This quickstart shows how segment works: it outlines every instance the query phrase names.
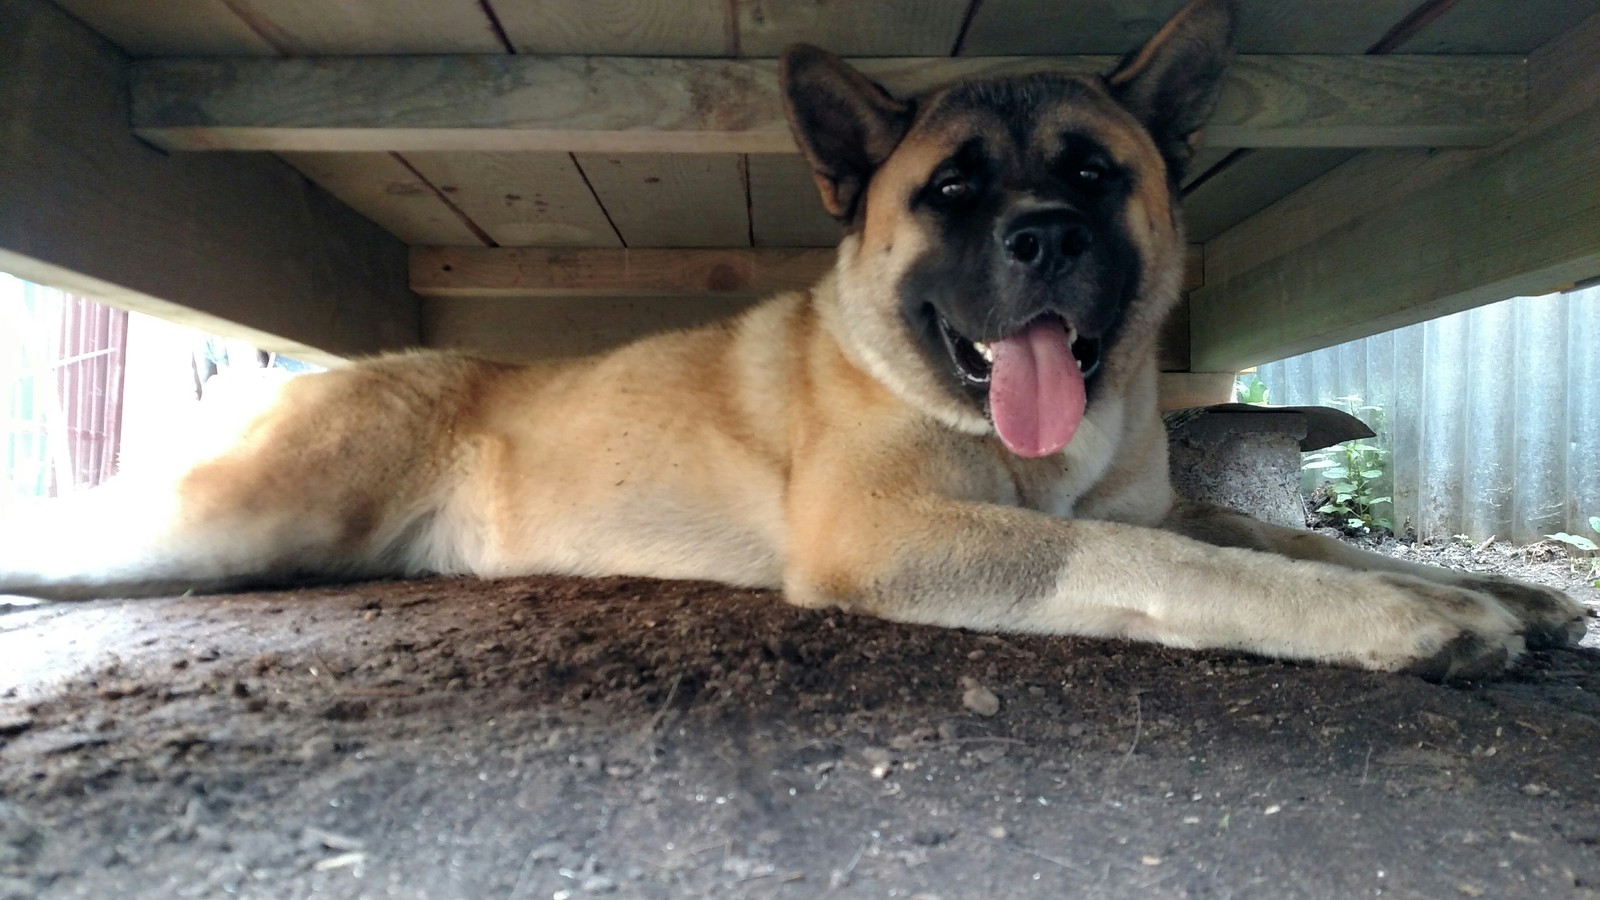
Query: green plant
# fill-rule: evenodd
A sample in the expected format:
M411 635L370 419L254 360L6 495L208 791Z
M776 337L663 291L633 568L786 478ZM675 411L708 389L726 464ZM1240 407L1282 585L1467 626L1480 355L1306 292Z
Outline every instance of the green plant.
M1383 493L1388 480L1389 451L1380 445L1376 439L1354 439L1332 447L1304 454L1302 470L1313 476L1314 487L1311 493L1317 513L1336 526L1349 531L1392 531L1392 497ZM1377 433L1382 424L1382 407L1361 404L1361 397L1353 395L1334 399L1326 403L1361 418Z
M1600 560L1595 555L1600 549L1594 539L1583 535L1575 535L1564 532L1545 535L1550 539L1568 545L1570 552L1587 563L1589 567L1589 577L1594 578L1593 585L1600 588ZM1590 516L1588 522L1590 529L1600 535L1600 516Z
M1237 378L1234 387L1234 398L1235 402L1251 404L1268 404L1269 388L1255 373L1249 373L1245 376Z

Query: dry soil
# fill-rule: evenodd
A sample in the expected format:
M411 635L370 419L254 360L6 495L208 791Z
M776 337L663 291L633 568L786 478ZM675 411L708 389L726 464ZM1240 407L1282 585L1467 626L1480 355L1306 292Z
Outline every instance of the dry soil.
M565 897L1312 898L1600 897L1600 654L1592 649L1536 654L1501 681L1460 686L1212 652L1184 652L1108 641L980 635L790 608L772 594L691 583L530 578L493 582L440 579L266 593L14 608L0 618L0 897L294 897L561 898ZM1562 557L1453 546L1415 548L1390 541L1382 549L1561 584L1595 606L1600 597Z

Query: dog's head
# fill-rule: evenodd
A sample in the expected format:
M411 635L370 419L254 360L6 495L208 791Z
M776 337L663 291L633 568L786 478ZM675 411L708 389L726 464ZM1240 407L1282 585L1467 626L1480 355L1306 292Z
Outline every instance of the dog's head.
M1064 448L1100 393L1149 359L1161 320L1178 295L1184 248L1176 210L1177 188L1199 132L1213 108L1230 53L1231 14L1227 0L1195 0L1143 47L1102 78L1036 74L961 83L907 100L898 100L858 71L813 46L792 47L782 59L781 76L790 122L828 210L847 228L838 263L839 331L849 350L900 397L958 429L974 433L997 432L1013 454L1041 457Z

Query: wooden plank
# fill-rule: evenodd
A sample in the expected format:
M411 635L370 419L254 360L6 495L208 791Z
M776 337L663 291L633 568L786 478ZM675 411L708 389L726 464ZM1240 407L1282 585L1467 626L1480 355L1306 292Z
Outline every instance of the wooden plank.
M794 150L779 101L774 62L760 61L580 57L440 56L274 60L234 59L148 60L134 65L134 127L141 136L167 149L360 151L537 150L607 153L788 153ZM1237 61L1206 139L1213 146L1476 146L1504 137L1522 124L1527 84L1523 61L1513 57L1382 57L1244 56ZM913 92L960 77L1044 70L1099 72L1111 63L1103 57L863 60L860 66L898 92Z
M380 3L346 0L231 0L231 4L248 18L255 29L270 36L282 54L293 56L352 54L499 53L505 52L478 0L384 0Z
M500 53L504 50L477 0L384 0L383 4L343 0L167 0L157 3L131 3L126 0L68 0L61 5L135 55L264 55L297 56L345 54Z
M1258 150L1239 160L1185 195L1183 205L1188 238L1193 241L1207 241L1351 158L1356 152L1348 149L1310 149L1288 148Z
M833 265L834 251L817 249L615 250L580 249L413 247L410 260L411 286L419 295L438 297L682 297L708 294L753 297L810 287Z
M1298 247L1250 265L1237 250L1222 259L1208 251L1205 286L1194 295L1191 359L1195 367L1210 370L1236 369L1335 344L1521 294L1542 293L1600 274L1600 197L1595 174L1600 171L1600 109L1594 109L1441 178L1424 170L1425 188L1399 191L1387 206L1345 218L1331 229L1314 222L1315 236L1301 234ZM1353 194L1366 188L1366 169L1356 168L1350 176L1337 169L1318 184L1321 195L1342 184ZM1273 208L1256 217L1253 229L1288 229L1304 222Z
M822 207L810 168L799 155L752 155L747 157L751 206L750 210L753 239L755 247L835 247L843 234L839 223Z
M272 56L278 52L273 45L252 29L220 0L163 0L159 3L131 3L126 0L59 0L58 5L130 54L141 57L181 55L204 56Z
M538 297L551 296L674 297L709 294L758 296L810 287L833 265L835 250L811 248L636 249L412 247L410 260L411 286L419 295L439 297ZM1184 290L1200 287L1204 260L1201 246L1192 244L1186 262Z
M750 306L748 298L718 297L688 297L668 302L653 298L546 297L542 298L423 298L423 330L426 347L458 349L489 358L518 362L569 358L611 349L652 333L691 327L726 318Z
M1547 123L1559 122L1568 116L1589 108L1600 94L1600 65L1595 65L1596 58L1600 56L1600 13L1595 13L1573 28L1532 53L1529 58L1530 103L1537 113L1532 127L1541 127Z
M869 3L857 2L832 3L813 0L757 0L738 3L739 55L750 57L777 57L789 44L800 42L813 43L841 56L950 56L972 0L875 0Z
M1600 67L1591 64L1600 52L1600 17L1599 13L1531 55L1528 60L1530 125L1504 143L1483 149L1446 151L1381 149L1365 152L1273 205L1266 215L1253 216L1206 244L1207 265L1214 271L1243 271L1319 241L1326 233L1381 211L1400 198L1429 187L1482 161L1565 123L1568 119L1593 109L1600 94Z
M1184 183L1187 186L1206 174L1211 168L1221 162L1237 148L1220 148L1202 144L1196 152L1189 164Z
M1164 413L1174 410L1232 402L1236 373L1230 372L1163 372L1158 377L1158 401L1160 410Z
M668 155L660 154L580 154L575 158L626 247L671 248L749 246L749 215L742 158L735 154Z
M1190 369L1190 340L1191 326L1189 297L1186 292L1164 322L1158 337L1158 368L1164 372L1184 372Z
M1143 44L1183 4L1184 0L1147 0L1141 3L1124 0L983 0L972 23L964 49L965 56L1094 53L1121 54ZM1364 52L1419 4L1420 0L1347 0L1337 3L1286 3L1281 0L1239 0L1237 43L1241 52L1271 54L1356 54Z
M128 133L127 58L90 30L44 0L12 0L0 8L0 109L7 111L0 149L0 268L120 306L172 317L187 308L187 321L250 339L268 349L318 361L416 344L419 337L417 303L407 284L405 248L399 241L327 194L280 160L264 157L171 156L154 150Z
M535 2L499 2L494 7L515 49L522 54L708 57L735 55L736 42L727 3L704 0L652 0L648 4L627 0L539 0Z
M404 157L498 246L564 246L619 247L621 242L570 155L559 153L510 154L408 153Z
M1503 3L1457 3L1404 47L1406 53L1529 53L1580 25L1585 18L1600 13L1600 0L1518 0L1513 10ZM1595 66L1597 61L1591 57L1588 64Z
M707 298L663 303L656 299L530 298L424 298L425 343L432 348L446 348L508 362L533 362L573 358L612 349L653 333L696 326L726 319L749 307L750 300ZM1162 411L1227 402L1232 398L1234 373L1178 373L1162 373L1157 382Z
M434 192L425 179L420 178L391 153L366 152L347 154L311 153L287 153L280 156L328 192L408 244L425 244L481 246L481 242L465 224Z

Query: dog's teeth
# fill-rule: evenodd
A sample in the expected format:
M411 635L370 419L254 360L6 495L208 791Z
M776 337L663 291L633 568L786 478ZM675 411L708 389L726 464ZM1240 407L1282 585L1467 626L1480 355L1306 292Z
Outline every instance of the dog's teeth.
M986 361L992 363L994 360L994 351L988 344L981 342L974 342L973 345L980 356Z
M1082 361L1075 358L1075 362L1080 372L1083 370L1083 365Z
M1070 325L1066 327L1069 344L1077 342L1078 334L1075 328Z

